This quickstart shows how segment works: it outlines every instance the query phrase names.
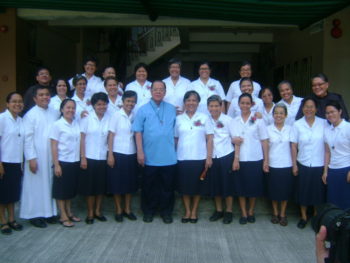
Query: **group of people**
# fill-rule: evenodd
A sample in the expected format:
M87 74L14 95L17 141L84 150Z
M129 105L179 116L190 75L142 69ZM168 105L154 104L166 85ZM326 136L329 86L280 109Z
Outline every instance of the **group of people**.
M131 209L132 194L139 190L139 175L141 175L141 206L144 222L151 222L158 211L164 223L171 223L176 191L182 196L184 211L181 223L196 223L198 219L198 209L202 195L213 197L216 209L208 220L213 221L221 219L226 225L233 221L233 198L238 197L241 213L239 224L255 223L255 199L266 195L272 202L272 223L284 226L288 224L286 212L288 201L295 200L300 206L301 217L297 227L304 228L307 223L307 208L329 201L343 209L350 208L350 127L347 110L341 96L328 91L328 79L323 73L311 77L312 96L304 98L294 96L291 82L284 80L277 86L282 100L274 104L272 89L262 87L251 79L252 71L250 62L242 63L239 73L242 79L232 82L226 95L220 82L210 77L211 71L209 62L199 64L199 78L192 82L181 76L181 61L174 59L169 61L169 77L163 80L148 81L148 66L142 63L135 67L135 80L124 87L117 79L114 67L106 67L103 72L103 80L96 76L96 59L88 58L84 63L84 74L75 76L71 80L59 79L54 82L54 90L50 89L51 77L48 68L39 68L36 78L38 83L29 89L23 99L19 93L13 92L6 97L7 110L0 115L0 210L1 232L6 235L23 227L15 220L14 204L20 200L20 218L29 219L31 224L41 228L58 221L65 227L71 227L82 220L71 210L71 200L78 194L85 196L87 205L86 224L93 224L95 220L106 221L102 208L103 196L108 193L113 195L115 206L115 221L122 222L124 217L133 220L138 219ZM57 205L60 211L57 219Z

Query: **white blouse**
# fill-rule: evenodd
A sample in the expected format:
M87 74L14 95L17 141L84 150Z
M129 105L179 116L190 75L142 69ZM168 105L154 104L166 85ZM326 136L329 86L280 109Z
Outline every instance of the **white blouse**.
M191 82L188 79L181 76L179 78L175 85L174 84L170 76L169 77L163 80L163 81L166 85L166 94L163 100L181 109L183 108L183 103L184 95L188 89L189 86Z
M214 129L213 148L213 158L220 158L225 156L233 152L234 151L234 147L232 143L232 139L234 136L234 123L232 118L222 113L221 113L218 119L219 120L214 120L210 115L210 118L211 122Z
M148 102L151 98L151 87L152 83L147 80L146 81L142 87L137 80L135 80L127 85L125 90L131 90L136 92L137 94L137 103L135 107L135 111L137 109Z
M175 137L178 138L177 149L177 157L179 161L188 160L203 160L207 158L207 150L206 135L214 134L213 127L208 115L200 112L196 112L191 118L185 113L181 114L176 117L175 133Z
M269 166L273 168L284 168L291 167L292 165L291 146L290 142L291 126L285 124L280 131L274 124L270 124L267 128L269 139Z
M0 161L10 163L23 163L24 143L24 126L22 118L18 116L15 120L9 110L7 110L0 114Z
M261 141L268 139L268 135L266 127L263 120L255 118L252 112L247 121L245 123L241 116L237 116L234 120L235 136L243 138L243 141L240 146L240 154L239 159L244 162L247 161L258 161L263 159L263 151Z
M236 118L237 116L241 116L241 111L239 105L239 97L237 97L232 100L229 108L226 114L233 118ZM251 112L255 114L256 112L263 113L264 109L263 101L259 98L253 96L253 105L250 110Z
M72 124L68 122L62 117L54 123L51 129L50 135L50 139L52 139L58 142L58 160L64 162L78 162L80 159L80 131L79 126L77 121L73 120Z
M114 133L113 152L124 154L128 155L136 153L136 148L134 136L134 132L132 130L132 125L134 118L134 114L132 111L129 116L125 112L123 108L111 117L109 125L109 131Z
M107 110L107 114L109 114L111 116L121 109L122 105L123 107L122 97L118 95L114 103L113 103L111 99L109 97L109 101Z
M107 143L108 130L109 120L109 115L105 114L101 120L98 117L95 112L92 112L86 117L80 120L80 132L85 134L85 154L86 158L96 160L106 160L108 148Z
M316 117L312 127L309 126L304 117L294 123L291 133L291 143L298 143L298 153L297 158L298 162L305 166L310 167L319 167L324 166L324 156L325 152L324 139L325 120L318 117Z
M266 126L268 126L274 123L273 112L273 110L275 105L273 102L273 105L269 112L268 113L264 105L263 106L263 110L262 114L263 118L264 121Z
M81 114L83 111L87 111L89 113L94 110L92 106L88 104L89 99L85 96L83 100L81 100L75 93L74 96L72 98L76 103L76 108L75 119L79 121L81 118Z
M330 151L330 159L329 168L336 169L348 167L350 166L350 123L344 120L342 120L340 124L336 127L327 125L325 132L325 141L329 147Z
M53 108L54 109L59 112L60 112L60 106L63 100L62 101L58 95L56 95L50 99L49 107Z
M293 95L293 98L291 103L290 104L283 100L283 99L279 101L279 103L283 103L287 108L287 117L285 121L285 123L291 125L291 126L294 124L296 116L300 107L303 98L299 97Z
M190 83L188 90L194 90L199 93L201 100L198 107L197 111L200 112L204 113L209 114L208 110L207 109L207 100L210 96L215 95L219 95L223 101L225 99L225 95L224 90L220 82L217 80L210 78L208 80L206 84L204 84L198 77L198 79Z
M230 102L235 98L239 97L242 93L240 87L240 80L242 79L240 79L231 83L225 99L226 101ZM261 88L260 84L254 81L253 82L253 95L258 98Z

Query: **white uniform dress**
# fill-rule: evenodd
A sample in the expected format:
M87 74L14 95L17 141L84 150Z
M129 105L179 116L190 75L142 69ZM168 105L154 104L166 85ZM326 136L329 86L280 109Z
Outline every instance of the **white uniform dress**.
M51 217L57 215L56 203L52 196L52 182L53 180L52 159L49 135L51 127L58 118L58 115L56 111L50 108L44 109L38 106L34 106L24 117L25 135L25 145L24 152L26 161L25 161L22 193L20 207L20 218L29 219L40 217ZM29 168L29 160L31 160L36 158L38 170L34 175Z
M269 112L268 113L266 109L263 105L263 110L262 114L263 118L264 121L266 126L268 126L274 123L273 112L273 110L275 105L273 102L273 105Z
M227 102L231 102L234 98L239 97L242 93L240 89L240 79L231 83L231 84L227 93L225 101L226 100ZM259 83L253 81L253 95L258 98L261 87Z
M225 99L225 95L224 90L220 82L217 80L210 78L208 80L206 84L204 84L198 77L198 79L192 82L188 88L188 90L194 90L199 93L201 100L198 107L197 111L200 112L210 115L207 109L207 100L210 96L215 95L219 95L223 101Z
M118 95L114 103L113 103L111 99L109 97L109 101L107 110L107 114L110 116L114 115L114 114L120 110L123 105L122 97Z
M62 101L58 95L56 95L54 96L50 99L49 107L53 108L54 109L58 112L60 113L60 106L63 100Z
M239 98L237 97L232 100L229 108L227 112L227 115L233 118L235 118L241 115L241 111L239 105ZM251 110L251 112L255 114L257 112L263 114L264 108L263 101L259 98L254 96L252 97L253 101L253 105L250 110Z
M126 91L131 90L136 92L137 94L137 103L135 106L135 110L134 108L135 113L137 112L138 108L147 103L148 103L151 98L151 87L152 83L146 80L146 81L142 87L137 80L135 80L127 85L125 89Z
M169 77L163 80L163 81L166 85L166 94L163 100L173 105L178 109L183 109L183 103L184 95L188 89L189 86L191 82L186 78L179 76L179 78L175 85L170 76Z
M81 114L83 111L87 111L89 113L94 110L92 106L88 104L88 100L89 101L87 96L86 95L82 101L75 93L74 96L72 98L76 103L76 109L75 118L78 122L81 118Z
M293 98L291 103L290 104L283 100L283 99L279 101L279 103L283 103L287 108L288 115L285 121L285 123L292 126L294 124L296 116L300 107L303 98L299 97L293 95Z

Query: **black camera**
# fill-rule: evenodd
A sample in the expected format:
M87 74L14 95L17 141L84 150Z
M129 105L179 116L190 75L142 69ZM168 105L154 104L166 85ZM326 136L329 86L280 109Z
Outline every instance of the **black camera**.
M345 211L331 204L325 204L317 208L318 213L316 217L312 220L312 227L317 234L323 224L327 229L327 235L326 240L330 242L329 257L324 261L327 263L350 263L350 210Z

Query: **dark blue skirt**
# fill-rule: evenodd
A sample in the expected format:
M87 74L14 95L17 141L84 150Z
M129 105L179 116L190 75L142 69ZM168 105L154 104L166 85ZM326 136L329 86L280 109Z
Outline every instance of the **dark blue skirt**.
M107 166L107 192L113 194L128 194L136 192L138 189L138 172L137 155L135 154L127 155L114 152L113 151L113 155L115 160L115 164L113 168Z
M269 173L267 175L267 180L268 198L274 201L286 201L292 198L293 198L295 191L295 176L293 176L292 171L292 167L284 168L274 168L270 167L269 169Z
M106 160L99 160L87 159L87 169L80 169L79 186L79 194L86 196L102 195L106 193L107 164Z
M22 173L21 164L19 163L7 163L3 162L4 174L2 178L1 180L0 178L0 204L9 204L14 203L20 200L21 189L22 181Z
M234 158L234 152L220 158L214 158L212 167L209 170L208 177L210 185L210 193L212 197L219 196L223 197L234 196L234 174L232 170L232 166Z
M327 185L328 186L327 193L327 202L331 203L344 210L346 209L350 209L350 183L347 182L347 174L350 170L350 166L345 168L335 169L328 168Z
M62 171L62 176L58 177L54 175L53 182L53 189L52 194L53 198L60 200L68 200L72 199L77 195L79 178L80 170L80 162L63 162L59 161Z
M209 182L208 178L202 181L200 180L200 176L203 171L205 167L205 160L188 160L184 161L178 161L177 184L177 190L180 194L187 195L209 195Z
M260 197L264 195L264 185L263 164L263 160L255 161L240 162L240 167L239 172L235 173L234 180L235 192L238 196L243 197Z
M314 206L319 205L325 203L326 199L326 187L322 181L323 167L307 167L302 165L298 163L298 171L296 191L296 200L300 205L305 206Z

